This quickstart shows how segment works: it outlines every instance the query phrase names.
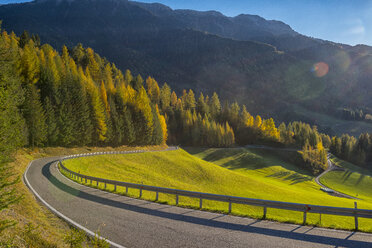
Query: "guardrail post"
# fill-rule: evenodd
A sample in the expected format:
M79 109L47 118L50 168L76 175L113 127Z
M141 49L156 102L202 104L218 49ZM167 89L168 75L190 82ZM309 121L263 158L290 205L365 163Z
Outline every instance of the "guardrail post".
M232 204L230 200L229 204L229 208L228 213L231 213L232 211Z
M85 176L85 182L87 185L87 178Z
M267 211L267 207L265 206L263 210L263 219L266 219Z
M142 196L142 188L140 188L140 191L139 198L143 197Z
M159 192L156 192L156 197L155 201L158 201L159 197Z
M176 203L177 207L179 203L179 197L180 196L176 195Z
M199 208L202 209L202 200L204 199L200 198Z
M358 230L358 219L356 211L355 212L355 230ZM357 202L354 202L354 208L357 209Z
M319 217L319 222L321 225L321 216L322 216L320 212Z
M99 182L97 180L96 185L98 188L99 186Z
M306 225L307 212L305 209L303 216L303 225Z
M107 187L106 181L104 184L104 189L108 188Z
M114 187L114 191L115 193L117 189L117 185L115 183Z
M128 186L126 186L126 194L128 194Z

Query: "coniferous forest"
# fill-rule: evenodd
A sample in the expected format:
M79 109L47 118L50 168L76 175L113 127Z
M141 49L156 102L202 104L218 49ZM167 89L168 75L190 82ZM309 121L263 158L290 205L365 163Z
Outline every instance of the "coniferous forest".
M284 123L277 126L272 118L264 119L259 115L252 116L244 105L240 105L236 102L220 102L219 96L215 92L212 96L204 95L201 91L197 97L191 89L176 93L165 82L161 87L151 75L145 79L140 75L133 75L128 69L124 73L112 63L101 57L90 48L85 48L80 44L71 48L63 46L60 53L47 44L41 45L37 35L29 35L26 31L19 37L2 30L1 39L1 120L1 144L2 154L12 151L17 147L24 146L33 147L38 146L94 146L151 145L168 144L194 146L227 147L235 145L260 144L301 148L302 159L314 173L318 173L326 167L326 148L330 148L334 154L362 165L367 165L371 158L371 137L364 133L358 140L349 136L333 137L319 133L316 128L302 122Z

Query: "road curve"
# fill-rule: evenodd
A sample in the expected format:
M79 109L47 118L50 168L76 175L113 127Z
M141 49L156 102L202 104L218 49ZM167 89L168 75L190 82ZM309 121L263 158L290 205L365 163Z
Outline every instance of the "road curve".
M346 194L340 192L332 189L326 186L320 182L320 178L329 172L335 170L340 169L340 168L333 164L333 163L329 158L330 155L328 155L327 159L328 165L327 169L322 173L315 178L315 182L328 192L329 194L334 196L347 198L352 199L359 200L359 199Z
M353 197L330 188L326 186L320 182L320 178L329 172L335 170L339 169L341 168L333 164L333 162L329 159L330 153L328 153L327 157L327 161L328 165L327 169L324 171L313 180L320 186L329 194L333 196L346 198L358 200L358 198ZM259 149L273 150L290 151L300 151L299 149L289 148L280 148L270 147L262 145L248 145L244 148Z
M55 210L63 218L67 218L86 230L95 231L100 230L101 235L114 243L128 248L135 247L372 247L372 234L327 229L265 221L187 209L144 201L106 192L78 184L61 175L56 166L59 157L36 160L32 162L25 173L24 178L29 187L41 198L43 204L47 204Z

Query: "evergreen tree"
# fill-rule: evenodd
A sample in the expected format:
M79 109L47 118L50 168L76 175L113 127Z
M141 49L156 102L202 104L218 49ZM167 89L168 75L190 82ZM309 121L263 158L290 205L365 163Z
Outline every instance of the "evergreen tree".
M160 102L160 90L158 84L154 78L148 77L146 80L147 92L150 99L153 104L159 104Z
M203 93L200 93L200 95L198 99L197 105L197 109L198 113L199 113L203 116L209 114L209 108L206 102L205 103L205 99Z
M170 107L171 101L171 89L165 82L161 89L160 94L160 103L161 109L164 113Z
M152 105L153 123L152 143L154 145L158 145L163 143L163 137L164 139L163 130L160 121L160 116L159 111L157 106Z
M144 81L142 77L140 76L142 75L138 75L135 79L131 81L131 85L133 89L135 89L138 93L141 89L142 87L143 89L143 83Z
M175 92L173 91L171 95L171 99L170 103L172 107L176 107L178 100L178 98Z
M20 48L24 48L26 44L30 41L30 36L28 32L29 31L24 30L20 37L19 38L19 46Z
M59 135L59 131L57 123L56 115L50 99L48 96L45 100L44 104L45 114L46 121L45 121L47 129L47 143L50 147L51 146L57 145Z
M46 140L47 134L47 130L45 122L45 114L40 101L38 91L35 85L26 85L25 103L23 107L24 111L24 116L26 120L28 131L29 144L31 147L43 145Z
M196 103L195 96L192 90L190 89L186 95L185 94L184 105L186 109L194 110L196 107Z
M216 92L214 92L211 99L210 104L210 112L213 118L216 119L218 118L221 112L221 105L218 96Z

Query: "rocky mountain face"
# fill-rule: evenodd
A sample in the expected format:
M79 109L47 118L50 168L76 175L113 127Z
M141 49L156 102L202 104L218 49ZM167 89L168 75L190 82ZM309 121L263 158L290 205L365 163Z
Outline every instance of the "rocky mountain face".
M350 46L312 38L299 34L286 24L279 21L269 21L255 15L241 15L234 17L228 17L218 12L212 11L175 10L160 4L151 4L122 0L39 0L34 2L0 6L0 17L3 21L2 27L8 31L15 31L18 35L25 30L39 35L42 41L59 48L64 44L71 47L79 43L90 47L113 62L122 70L128 69L145 77L151 75L161 83L166 82L177 89L188 88L209 93L216 91L225 99L231 101L236 100L247 105L249 112L273 116L280 120L302 120L319 125L317 114L330 114L337 117L337 110L344 107L362 109L368 112L372 107L372 99L369 94L372 90L372 49L368 46ZM326 130L327 124L320 127Z

